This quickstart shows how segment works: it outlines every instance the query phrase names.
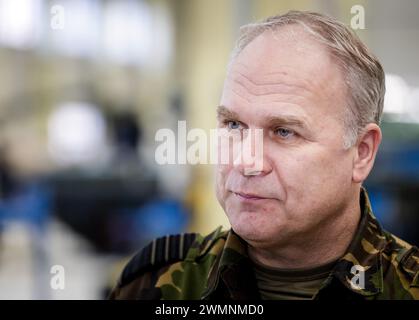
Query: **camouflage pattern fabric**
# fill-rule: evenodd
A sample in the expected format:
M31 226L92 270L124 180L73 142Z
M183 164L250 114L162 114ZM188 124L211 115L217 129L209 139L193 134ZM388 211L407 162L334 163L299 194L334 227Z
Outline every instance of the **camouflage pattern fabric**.
M110 299L172 299L243 300L260 298L251 262L246 253L246 244L233 230L223 231L219 228L206 237L196 234L185 234L157 239L138 253L126 266L117 284L110 294ZM346 253L338 262L328 278L314 297L316 299L358 300L363 299L373 300L380 299L419 299L419 249L383 230L373 214L366 190L362 188L360 201L362 210L362 215L359 227ZM354 267L363 274L363 281L354 281L356 274Z

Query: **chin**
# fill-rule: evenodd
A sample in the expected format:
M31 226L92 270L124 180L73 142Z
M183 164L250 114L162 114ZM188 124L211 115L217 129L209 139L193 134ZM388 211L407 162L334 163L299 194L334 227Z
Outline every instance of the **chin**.
M265 243L269 243L276 240L279 234L282 234L281 229L283 229L283 226L272 225L272 222L268 219L260 219L260 214L258 218L258 213L250 212L240 212L234 217L230 218L230 223L234 231L243 239L247 242L252 243L258 243L262 244Z

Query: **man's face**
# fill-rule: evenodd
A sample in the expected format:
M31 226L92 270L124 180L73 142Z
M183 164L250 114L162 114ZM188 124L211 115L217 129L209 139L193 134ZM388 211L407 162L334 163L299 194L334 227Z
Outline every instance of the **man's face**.
M235 232L254 245L264 246L289 240L298 241L298 236L305 232L310 232L343 211L353 193L352 173L353 149L344 150L343 138L345 131L342 120L346 99L346 89L341 72L324 47L311 39L295 26L287 26L276 32L265 32L250 43L233 62L227 76L218 113L218 127L234 131L246 129L263 129L263 168L255 175L246 175L246 165L238 163L221 164L217 165L217 198L224 209Z

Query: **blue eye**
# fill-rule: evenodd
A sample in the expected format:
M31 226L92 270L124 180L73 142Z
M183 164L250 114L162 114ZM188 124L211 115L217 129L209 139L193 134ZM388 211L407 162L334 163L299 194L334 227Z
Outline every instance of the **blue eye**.
M294 132L291 130L284 128L279 128L275 130L275 134L283 138L288 138L294 135Z
M240 122L236 121L228 121L228 128L233 130L240 129Z

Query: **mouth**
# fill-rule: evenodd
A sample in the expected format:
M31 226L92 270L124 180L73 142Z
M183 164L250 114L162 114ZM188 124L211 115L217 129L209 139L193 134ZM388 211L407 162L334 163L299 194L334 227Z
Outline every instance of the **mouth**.
M245 193L241 192L234 192L232 191L233 194L241 200L254 201L263 200L272 199L270 198L264 197L254 194Z

